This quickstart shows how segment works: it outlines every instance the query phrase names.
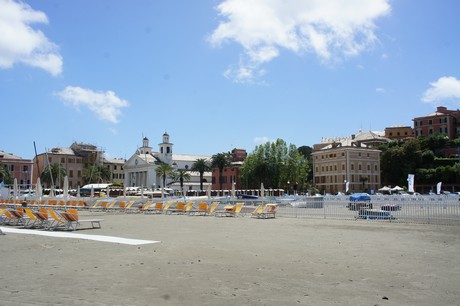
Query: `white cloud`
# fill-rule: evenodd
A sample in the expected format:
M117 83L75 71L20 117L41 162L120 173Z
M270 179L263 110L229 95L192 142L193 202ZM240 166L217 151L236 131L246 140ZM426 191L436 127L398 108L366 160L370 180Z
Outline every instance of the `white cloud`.
M316 0L224 0L216 8L222 20L218 26L209 37L209 42L214 46L219 46L226 42L233 41L239 43L244 49L242 60L237 67L230 67L226 75L232 75L236 81L250 80L256 77L260 66L279 56L281 49L286 49L298 54L309 52L316 54L323 62L334 62L346 57L355 56L364 50L373 46L377 39L374 33L376 19L389 14L390 10L389 0L330 0L326 1Z
M383 88L380 87L375 89L377 93L384 93L387 91Z
M448 76L441 77L436 81L430 84L431 88L427 89L422 97L422 101L428 103L436 104L441 101L445 103L449 101L460 102L460 81L454 77ZM458 107L458 103L456 103L455 107Z
M77 110L81 106L87 107L93 112L97 114L100 119L114 123L118 123L118 118L121 114L120 108L129 106L128 102L117 97L113 91L97 92L79 87L67 86L65 89L57 94L65 103L74 106Z
M16 63L21 63L46 70L54 76L59 75L62 71L62 58L58 51L58 47L53 43L39 30L34 30L30 25L34 23L41 23L48 24L47 16L42 12L33 10L30 6L22 2L17 2L13 0L0 0L0 68L5 69L10 68Z

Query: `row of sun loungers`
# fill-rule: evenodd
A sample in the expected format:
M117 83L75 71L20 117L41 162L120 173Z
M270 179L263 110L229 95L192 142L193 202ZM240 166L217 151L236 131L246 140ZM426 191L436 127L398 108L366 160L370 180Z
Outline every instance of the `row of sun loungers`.
M16 209L9 209L4 206L0 207L0 225L7 225L20 226L26 228L31 228L51 230L76 230L82 226L82 224L90 224L92 228L101 228L101 223L104 219L89 219L83 220L79 218L78 211L74 209L70 209L60 212L50 208L40 208L39 210L35 210L28 208L17 207Z
M174 214L196 216L208 216L212 215L218 217L230 217L243 216L250 213L253 217L265 219L270 218L275 218L278 207L278 204L268 204L260 205L251 211L249 206L244 207L244 203L237 203L233 205L227 205L222 207L219 202L214 202L210 204L206 202L187 202L174 200L165 202L153 202L149 200L145 203L141 203L138 199L129 201L119 200L108 201L107 199L99 199L85 209L92 212L121 213L165 214L170 215ZM33 211L43 212L50 208L55 208L59 210L65 209L70 210L67 206L59 206L55 207L51 206L39 206L31 205L30 208L37 208ZM95 223L91 226L96 227L99 223ZM30 220L34 218L29 215ZM77 209L72 210L77 212Z

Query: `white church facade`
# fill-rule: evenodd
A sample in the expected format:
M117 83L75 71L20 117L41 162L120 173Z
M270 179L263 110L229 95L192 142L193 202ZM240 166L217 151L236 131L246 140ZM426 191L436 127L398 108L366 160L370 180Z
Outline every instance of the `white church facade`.
M166 179L166 186L162 186L162 178L156 172L157 167L161 164L165 163L170 165L175 169L190 170L197 159L211 160L211 156L205 156L182 154L173 154L173 145L170 141L169 134L165 132L162 137L162 141L159 145L158 152L153 150L149 145L149 139L144 136L142 147L138 148L134 154L128 159L124 165L124 170L125 178L124 185L127 187L141 187L149 189L156 189L164 187L171 188L176 191L181 191L180 182L173 182L170 177ZM200 190L200 178L199 173L190 171L191 179L184 182L184 191L191 190ZM205 172L203 179L203 189L206 190L207 186L212 184L212 172Z

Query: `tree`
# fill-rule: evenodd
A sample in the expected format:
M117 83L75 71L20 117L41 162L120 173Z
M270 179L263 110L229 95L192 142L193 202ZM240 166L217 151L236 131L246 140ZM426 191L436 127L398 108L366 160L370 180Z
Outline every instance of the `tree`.
M203 190L203 182L204 172L212 170L211 169L211 167L208 161L204 159L197 159L191 168L191 171L194 171L199 172L200 176L200 190Z
M162 186L163 188L166 187L166 179L174 175L174 170L172 166L168 164L164 163L161 163L156 169L156 174L162 178L163 185Z
M293 144L287 145L281 138L273 142L268 142L262 145L257 146L253 152L248 155L241 168L241 179L246 188L259 188L261 183L268 187L279 189L281 188L299 190L297 189L305 190L308 188L309 182L310 163Z
M40 176L41 181L49 186L53 186L52 185L61 187L61 184L65 183L64 182L64 178L66 175L66 170L62 165L57 163L53 163L46 167L43 171Z
M219 170L219 182L220 190L222 190L222 185L223 181L222 177L223 171L224 168L230 166L231 162L230 155L230 153L224 153L218 153L212 156L211 167L214 168L218 168Z
M170 174L172 178L174 181L178 181L180 182L181 192L183 192L183 187L184 181L190 181L191 177L190 173L187 170L183 169L179 169L175 171L174 171Z
M107 182L111 180L111 173L108 167L105 166L101 164L94 164L89 166L83 170L83 177L84 181L88 184L93 183L100 183Z
M9 170L1 163L0 164L0 182L2 182L5 184L12 184L14 180L13 179Z

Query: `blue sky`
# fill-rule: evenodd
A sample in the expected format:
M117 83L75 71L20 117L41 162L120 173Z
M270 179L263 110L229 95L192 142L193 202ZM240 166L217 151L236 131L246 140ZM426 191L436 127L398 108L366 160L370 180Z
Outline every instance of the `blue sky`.
M453 0L434 1L340 0L321 1L297 0L218 0L186 1L168 0L104 1L100 0L26 1L0 0L0 93L3 133L0 149L25 158L34 158L33 141L39 154L54 147L69 147L74 141L94 144L103 148L109 157L130 157L141 144L144 135L155 149L164 132L168 131L176 153L207 155L228 151L236 147L252 152L256 145L279 138L297 146L318 144L322 137L348 136L360 130L379 130L396 125L412 125L412 118L432 113L439 104L452 109L460 108L460 43L458 2Z

